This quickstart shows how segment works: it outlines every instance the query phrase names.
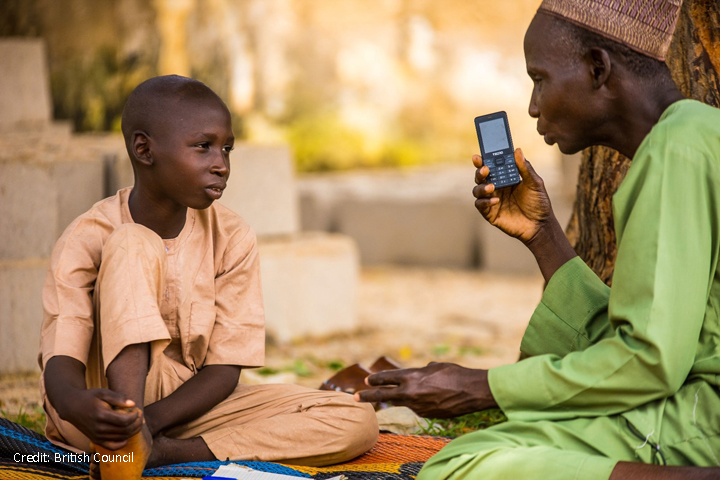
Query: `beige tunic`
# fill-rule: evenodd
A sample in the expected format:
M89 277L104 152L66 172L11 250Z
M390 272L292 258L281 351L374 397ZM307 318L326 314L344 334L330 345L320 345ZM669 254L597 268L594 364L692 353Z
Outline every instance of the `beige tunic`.
M128 206L129 188L99 203L73 222L66 230L54 249L43 292L44 318L41 340L40 363L42 368L53 355L65 355L85 363L87 388L107 388L106 368L127 345L146 343L151 344L151 366L146 380L145 405L167 397L205 365L261 366L264 359L264 317L255 233L239 216L219 204L202 211L188 209L185 226L176 238L165 241L149 229L133 223ZM165 433L174 438L202 437L218 459L251 460L282 460L300 464L319 465L347 460L372 447L377 436L377 423L371 407L355 403L350 396L292 386L249 386L240 384L230 397L198 419ZM63 446L89 451L89 440L72 425L60 418L44 394L44 379L40 381L48 423L45 431L49 439Z

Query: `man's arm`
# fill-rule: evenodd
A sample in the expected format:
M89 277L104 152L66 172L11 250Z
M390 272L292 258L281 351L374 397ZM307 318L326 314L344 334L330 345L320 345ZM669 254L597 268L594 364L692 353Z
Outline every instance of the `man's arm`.
M692 368L706 309L709 286L713 279L718 248L715 228L720 222L714 207L719 200L713 190L703 187L712 183L717 175L711 162L696 151L684 151L685 146L674 146L675 150L637 159L614 199L618 234L618 254L608 309L614 334L583 350L572 352L564 356L542 355L490 370L489 382L496 400L511 419L532 421L619 413L648 402L674 394L685 381ZM578 309L566 309L569 302L549 301L548 311L560 321L572 317ZM673 168L677 158L688 159L683 168Z

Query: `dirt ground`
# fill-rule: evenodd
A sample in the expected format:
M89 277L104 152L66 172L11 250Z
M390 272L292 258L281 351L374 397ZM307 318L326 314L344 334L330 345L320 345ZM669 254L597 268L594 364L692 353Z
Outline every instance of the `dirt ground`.
M541 295L542 276L504 276L485 272L391 267L362 269L358 304L360 327L355 332L323 338L307 338L280 345L269 339L265 369L244 371L241 378L246 383L284 382L316 387L337 369L358 362L368 367L378 356L387 355L405 367L420 367L431 361L451 361L470 367L487 368L516 361L520 340L529 318ZM36 411L40 406L36 374L0 376L0 411L15 415L20 409L26 412Z

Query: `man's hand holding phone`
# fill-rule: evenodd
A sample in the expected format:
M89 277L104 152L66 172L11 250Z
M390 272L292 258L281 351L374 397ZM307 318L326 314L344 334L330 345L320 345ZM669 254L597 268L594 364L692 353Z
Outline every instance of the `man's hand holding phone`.
M546 281L549 281L556 270L576 254L566 237L552 210L552 206L543 181L525 158L521 150L517 148L514 153L516 164L522 180L519 184L497 190L493 184L486 182L489 171L488 167L483 165L481 155L473 155L472 160L476 168L475 179L476 185L473 189L476 207L487 221L505 233L522 241L531 251L535 257Z
M514 151L515 161L522 180L519 184L497 190L493 184L487 182L489 168L483 165L481 155L473 155L472 160L476 168L475 179L476 185L473 189L473 194L476 198L475 205L478 210L489 223L511 236L516 237L527 245L553 216L552 207L543 182L526 159L520 149Z

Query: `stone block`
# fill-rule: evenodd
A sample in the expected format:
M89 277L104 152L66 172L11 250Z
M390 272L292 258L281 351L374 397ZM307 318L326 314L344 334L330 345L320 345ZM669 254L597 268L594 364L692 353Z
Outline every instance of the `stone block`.
M471 202L453 198L416 199L400 198L366 198L345 199L337 208L337 230L356 239L363 265L386 264L399 264L438 267L471 268L477 264L476 230L477 214Z
M299 231L299 212L294 175L294 164L289 148L285 146L263 146L242 144L237 146L231 157L231 173L228 185L220 202L240 215L253 226L258 235L281 235L295 233Z
M59 212L58 207L58 194L50 163L0 162L0 239L0 260L15 260L29 258L42 258L49 257L57 237Z
M539 271L536 261L528 249L518 240L507 235L481 218L478 223L479 251L481 269L499 273L510 273L531 274Z
M73 144L76 148L80 146L96 158L100 158L104 166L104 176L103 197L114 195L118 190L134 184L134 176L132 166L128 156L123 137L118 133L88 133L73 136Z
M259 239L259 249L267 332L278 341L285 342L301 336L320 336L340 332L351 331L357 327L357 298L359 263L357 248L353 240L343 235L315 233L304 233L291 236Z
M49 257L55 242L72 220L89 209L93 204L103 198L104 188L104 169L102 159L96 156L88 156L88 152L81 149L66 148L55 154L56 158L30 159L19 161L0 161L0 238L4 239L0 246L0 260L9 260Z
M37 359L43 311L42 312L41 294L48 263L45 259L14 262L0 262L0 373L13 373L25 371L38 371Z
M88 158L74 157L71 153L64 161L55 162L52 167L52 175L57 193L57 222L56 239L60 236L68 225L77 217L87 211L97 202L104 198L104 164L102 158L98 157Z
M0 95L0 125L11 125L21 123L39 123L50 122L52 115L52 104L49 86L45 44L41 39L15 38L2 38L0 42Z

